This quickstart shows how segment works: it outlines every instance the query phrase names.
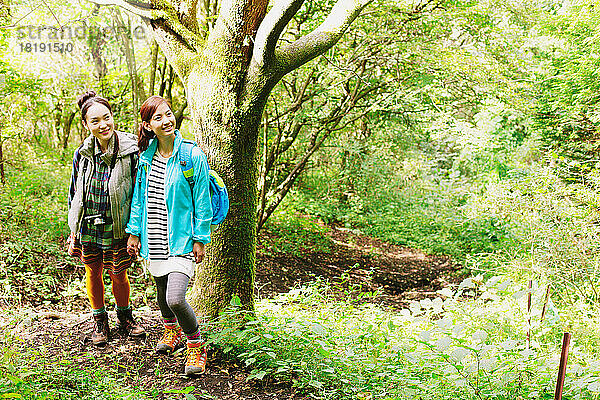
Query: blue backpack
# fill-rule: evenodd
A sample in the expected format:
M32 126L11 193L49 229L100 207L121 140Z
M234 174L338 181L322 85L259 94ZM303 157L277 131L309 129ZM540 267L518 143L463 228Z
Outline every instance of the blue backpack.
M223 180L215 171L209 168L209 183L213 216L211 223L211 230L215 230L218 226L226 217L229 207L228 193ZM179 152L180 165L184 176L189 184L193 199L193 188L195 183L194 178L194 168L192 160L192 149L196 147L196 143L192 141L183 139Z

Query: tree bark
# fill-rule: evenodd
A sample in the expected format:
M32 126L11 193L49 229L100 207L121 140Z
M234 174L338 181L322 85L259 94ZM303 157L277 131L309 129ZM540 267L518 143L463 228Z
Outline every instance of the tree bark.
M63 131L62 140L62 151L66 150L68 143L69 138L72 124L74 118L77 113L78 112L73 111L69 112L67 110L67 115L65 115L64 120L62 131Z
M211 73L214 69L202 65L193 70L188 81L188 88L195 87L194 91L189 91L188 99L192 120L201 122L195 126L195 135L200 146L207 155L211 168L216 170L226 183L230 200L230 208L226 219L212 235L211 244L207 246L207 256L197 270L196 279L192 293L192 301L201 314L207 317L214 317L228 305L233 297L238 297L247 310L253 310L253 296L255 269L256 235L257 184L258 170L257 149L258 139L257 135L264 106L264 101L251 107L240 107L237 83L228 73L230 69L225 68L216 73Z
M172 68L168 63L166 58L164 58L163 64L161 70L160 68L161 74L161 83L159 89L159 96L163 97L167 86L167 69L171 69Z
M176 129L180 129L183 121L184 119L184 113L187 107L187 99L186 99L179 109L175 110L174 114L176 118Z
M101 30L88 29L89 34L87 43L91 55L94 62L94 66L97 79L100 83L102 91L104 91L104 78L108 72L108 68L102 56L102 49L106 43L106 39L104 35L99 31Z

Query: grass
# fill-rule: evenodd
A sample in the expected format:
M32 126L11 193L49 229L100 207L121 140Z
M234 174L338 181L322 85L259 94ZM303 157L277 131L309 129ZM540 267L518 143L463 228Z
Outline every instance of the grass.
M492 252L509 248L518 248L520 244L514 234L511 222L500 215L472 212L474 199L478 197L465 188L465 184L470 185L473 192L478 190L487 183L472 184L464 181L438 180L429 177L406 184L392 185L383 177L363 194L354 196L349 200L341 200L336 193L323 192L327 186L322 183L334 179L326 174L322 176L316 173L305 180L304 185L284 199L283 206L287 213L297 212L317 217L329 223L333 222L357 229L366 234L394 244L412 247L431 253L450 255L461 261L471 254ZM372 178L369 182L376 182L376 178ZM278 209L273 217L277 218Z
M64 268L74 266L73 261L66 256L63 247L64 240L69 233L66 219L67 207L67 195L70 169L60 164L57 159L38 156L30 165L22 165L22 170L7 169L7 184L0 187L0 300L5 304L21 304L24 299L34 298L45 305L56 304L63 299L57 288L60 280L66 279Z
M529 316L524 286L501 277L484 280L481 276L465 280L456 290L444 289L435 298L416 301L401 311L390 311L358 298L339 299L330 286L318 281L258 303L256 315L240 330L235 322L244 314L233 305L222 317L218 329L211 334L210 340L220 351L246 365L253 380L290 382L302 393L316 399L483 399L551 398L554 389L563 325L570 315L583 310L561 309L551 304L545 321L539 321L545 290L544 285L534 288L530 347L525 342ZM10 321L3 324L3 337L1 341L0 394L3 398L60 399L133 399L154 398L159 392L145 391L123 385L115 365L109 364L95 368L80 368L75 358L67 353L51 360L44 357L43 349L23 346L10 332L24 317L16 311L9 314ZM598 399L600 392L600 365L596 357L597 341L586 342L586 330L600 322L597 316L584 327L572 327L573 338L564 399ZM177 390L163 392L179 399L184 392Z

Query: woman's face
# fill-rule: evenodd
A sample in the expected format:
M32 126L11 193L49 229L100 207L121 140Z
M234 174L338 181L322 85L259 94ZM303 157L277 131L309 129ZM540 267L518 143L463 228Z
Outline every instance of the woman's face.
M168 137L174 135L175 131L176 123L176 119L170 108L167 103L162 103L156 110L152 116L149 122L144 121L145 128L154 132L159 139Z
M114 133L114 122L112 114L107 107L99 103L95 103L87 109L84 125L101 143L106 144L110 140Z

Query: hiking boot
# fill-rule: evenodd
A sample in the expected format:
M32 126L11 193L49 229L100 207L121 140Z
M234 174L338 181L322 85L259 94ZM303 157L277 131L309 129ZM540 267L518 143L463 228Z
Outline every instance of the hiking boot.
M121 310L117 309L117 317L118 319L117 328L127 333L131 337L142 337L146 335L146 333L144 329L141 325L137 324L133 317L131 307L125 310Z
M206 343L200 342L193 343L189 341L187 345L188 351L187 359L185 366L185 374L188 375L202 374L205 372L207 360L207 347Z
M109 319L107 311L102 313L93 315L94 323L94 329L91 336L92 343L97 346L102 346L106 345L109 339L110 334L109 325Z
M182 334L181 327L177 326L169 326L165 325L165 330L162 337L157 344L155 350L157 353L167 354L174 351L178 347L182 344Z

